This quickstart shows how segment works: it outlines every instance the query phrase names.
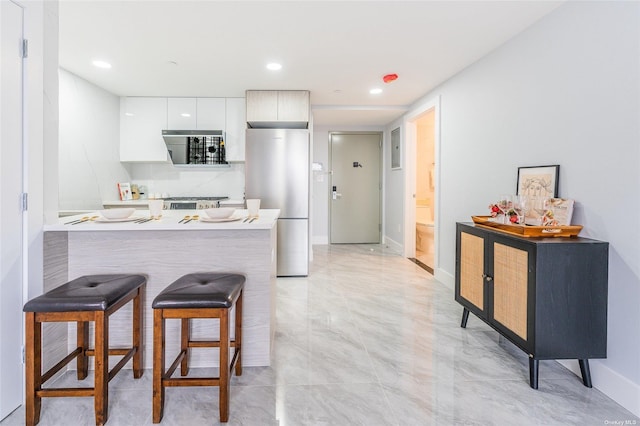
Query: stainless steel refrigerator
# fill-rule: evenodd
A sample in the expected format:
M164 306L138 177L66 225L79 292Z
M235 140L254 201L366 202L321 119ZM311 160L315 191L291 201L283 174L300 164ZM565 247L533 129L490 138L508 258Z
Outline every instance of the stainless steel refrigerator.
M257 198L261 200L260 209L281 209L277 225L277 276L307 276L309 264L309 175L310 151L308 130L296 129L247 129L245 159L245 195L247 199Z

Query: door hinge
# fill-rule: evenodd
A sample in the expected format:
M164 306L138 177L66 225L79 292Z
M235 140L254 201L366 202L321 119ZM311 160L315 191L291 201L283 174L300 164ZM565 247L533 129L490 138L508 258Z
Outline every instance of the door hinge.
M22 211L27 211L28 209L28 193L22 193L21 195Z
M23 39L22 42L22 50L21 55L22 53L22 58L27 58L28 56L28 41L27 39Z
M21 346L22 360L22 364L26 363L25 362L25 349L24 345Z
M381 224L378 225L379 232L381 232Z

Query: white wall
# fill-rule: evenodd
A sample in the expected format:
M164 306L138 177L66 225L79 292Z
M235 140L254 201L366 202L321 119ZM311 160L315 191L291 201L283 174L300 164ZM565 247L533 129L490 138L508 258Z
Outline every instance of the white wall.
M311 179L312 190L311 209L312 209L311 234L312 244L328 244L329 240L329 211L330 207L329 203L331 178L330 171L331 169L329 149L329 133L343 131L369 131L382 132L385 128L374 126L352 126L330 127L319 126L315 125L313 129L313 143L312 162L317 162L322 163L324 172L312 172Z
M404 242L404 217L405 191L404 187L406 168L406 132L402 125L402 118L387 126L384 133L383 156L384 189L383 226L383 233L385 242L400 252ZM401 163L403 167L397 169L391 169L391 130L400 127L401 136Z
M425 97L441 96L440 197L440 269L453 276L455 263L455 221L470 221L470 216L486 213L488 203L502 193L514 192L518 166L560 164L559 195L578 200L573 222L585 226L581 235L610 242L609 270L608 359L591 363L595 386L634 413L640 415L640 228L637 218L640 201L640 2L572 2L566 4L492 53L449 80ZM387 193L402 192L402 181L388 175ZM396 202L387 197L387 211Z
M59 210L101 209L104 200L118 200L117 182L130 182L131 178L126 168L119 160L119 115L120 101L118 97L63 69L59 69L60 104L59 116Z

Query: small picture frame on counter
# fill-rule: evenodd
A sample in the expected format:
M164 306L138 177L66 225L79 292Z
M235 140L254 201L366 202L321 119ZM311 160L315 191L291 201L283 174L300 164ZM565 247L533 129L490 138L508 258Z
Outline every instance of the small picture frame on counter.
M133 196L130 183L126 182L127 183L118 183L117 185L120 197L120 200L123 201L133 200Z

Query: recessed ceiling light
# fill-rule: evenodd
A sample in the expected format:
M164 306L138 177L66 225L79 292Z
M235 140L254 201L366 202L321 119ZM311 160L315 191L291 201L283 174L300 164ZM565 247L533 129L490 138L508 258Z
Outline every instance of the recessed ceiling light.
M130 112L125 112L125 116L131 117L135 115L134 114Z
M370 94L378 94L382 93L382 89L378 88L374 88L369 91Z
M272 70L274 71L279 70L282 68L282 65L278 63L270 63L266 65L267 69Z
M184 117L189 117L192 115L188 113L181 113L181 116Z
M99 60L95 60L91 63L96 67L105 69L109 69L113 66L111 64L105 61Z

